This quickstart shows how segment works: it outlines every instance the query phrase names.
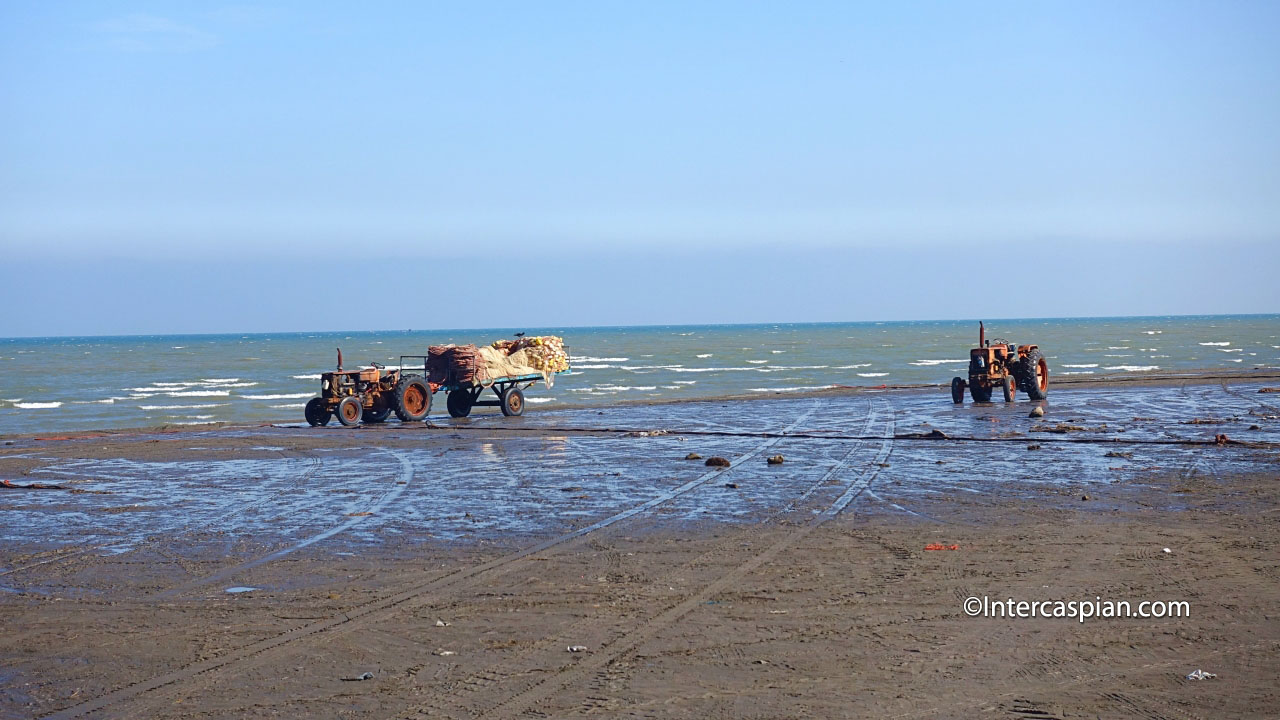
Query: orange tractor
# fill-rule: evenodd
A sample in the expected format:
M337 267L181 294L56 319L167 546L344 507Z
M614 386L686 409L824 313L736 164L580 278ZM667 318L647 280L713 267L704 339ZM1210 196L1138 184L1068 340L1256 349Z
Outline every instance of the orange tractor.
M975 402L990 402L995 387L1001 387L1005 402L1013 402L1017 390L1021 390L1032 400L1042 400L1046 398L1049 378L1047 363L1037 345L1017 345L1002 339L985 340L985 326L980 322L979 347L971 349L967 382L958 376L951 381L951 394L954 403L962 403L966 386Z
M311 426L326 426L334 414L344 426L382 422L394 411L401 422L420 421L426 418L431 406L431 389L423 377L412 374L403 375L400 369L387 370L376 362L368 369L344 370L342 364L342 352L338 349L338 369L321 374L321 397L314 398L305 405L304 416Z

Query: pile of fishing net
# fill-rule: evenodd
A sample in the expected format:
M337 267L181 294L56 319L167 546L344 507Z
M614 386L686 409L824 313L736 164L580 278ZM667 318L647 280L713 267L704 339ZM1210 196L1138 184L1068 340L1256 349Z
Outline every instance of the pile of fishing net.
M500 340L493 343L492 347L505 353L510 357L522 352L528 366L545 373L563 372L569 370L569 358L562 338L557 336L537 336L533 337L522 337L515 340Z
M464 385L487 384L500 378L529 375L541 375L548 387L552 386L554 373L567 371L569 367L568 355L562 338L555 336L541 336L496 341L490 346L478 348L474 345L442 345L429 347L427 365L428 381L435 385L459 383Z
M440 345L430 346L428 350L427 366L428 382L438 385L456 383L473 384L485 381L484 362L476 345Z

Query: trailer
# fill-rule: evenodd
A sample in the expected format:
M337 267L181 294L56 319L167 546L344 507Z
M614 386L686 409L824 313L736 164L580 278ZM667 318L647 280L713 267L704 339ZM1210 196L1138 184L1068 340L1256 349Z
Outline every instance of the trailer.
M544 378L543 374L532 373L520 375L492 378L485 381L461 381L453 377L446 378L444 382L438 383L423 380L431 395L442 391L446 393L446 407L451 417L460 418L468 416L472 408L478 406L499 407L505 416L519 416L523 414L526 404L523 392ZM401 372L417 372L421 369L422 377L426 377L428 356L408 355L400 357ZM491 390L496 399L480 399L486 390ZM411 368L409 362L420 363ZM421 377L415 374L406 377Z

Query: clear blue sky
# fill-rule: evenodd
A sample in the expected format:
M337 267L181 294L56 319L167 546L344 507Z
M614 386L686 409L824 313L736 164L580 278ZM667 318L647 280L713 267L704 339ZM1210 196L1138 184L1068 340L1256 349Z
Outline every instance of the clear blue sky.
M494 323L543 325L1280 312L1280 2L741 3L359 3L15 2L0 3L0 246L5 264L0 335L457 327Z

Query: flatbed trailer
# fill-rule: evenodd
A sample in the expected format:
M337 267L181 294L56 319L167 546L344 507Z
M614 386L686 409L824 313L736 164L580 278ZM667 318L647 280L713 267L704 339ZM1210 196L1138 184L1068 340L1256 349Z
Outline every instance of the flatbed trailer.
M431 394L443 391L447 393L446 406L451 417L459 418L468 416L472 408L478 406L499 407L505 416L519 416L523 414L526 404L523 391L545 378L540 372L521 375L497 377L484 382L467 382L448 379L444 383L426 382ZM417 365L411 368L406 361L420 361L423 377L427 376L427 356L406 356L400 358L401 373L418 371ZM485 390L491 390L497 399L485 400L480 399Z

